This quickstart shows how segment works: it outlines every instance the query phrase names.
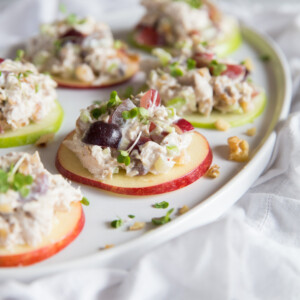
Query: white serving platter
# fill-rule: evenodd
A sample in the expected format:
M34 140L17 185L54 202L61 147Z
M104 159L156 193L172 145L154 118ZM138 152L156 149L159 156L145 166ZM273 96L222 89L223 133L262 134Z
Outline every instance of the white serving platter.
M0 268L0 280L12 278L25 281L48 274L78 268L86 268L99 266L128 268L144 253L164 242L198 226L203 225L218 218L244 194L264 170L271 156L276 138L275 127L278 122L286 117L289 111L291 96L291 82L287 63L280 49L266 36L242 25L242 33L244 41L240 49L231 56L241 61L248 57L253 61L255 69L251 77L255 83L263 88L266 92L268 102L264 113L252 123L224 132L220 132L212 130L198 130L208 138L214 156L213 163L219 164L221 175L216 179L202 178L191 185L180 190L162 195L141 197L117 195L86 186L81 185L82 192L90 200L90 206L84 208L86 219L86 223L82 232L74 242L55 256L42 262L29 267L5 268ZM139 75L131 81L118 87L95 90L80 90L58 89L58 96L65 112L65 118L61 128L57 134L54 142L44 149L38 149L45 167L52 173L57 173L55 166L55 160L56 152L63 138L74 128L80 109L89 105L95 100L101 99L106 100L112 90L122 91L127 86L141 79ZM250 142L251 158L247 164L232 162L227 159L228 153L227 138L236 135ZM112 27L116 35L123 35L129 32L130 28L137 22L139 15L134 15L131 19L121 14L114 14L113 18L106 20ZM153 203L167 201L170 205L168 209L173 208L172 221L164 226L156 227L151 224L151 218L165 215L166 210L152 208ZM136 221L142 221L148 223L143 231L129 231L127 227ZM33 152L37 150L34 146L25 146L17 148L0 149L1 154L13 151L24 151ZM123 227L116 229L110 227L110 222L119 217L127 221ZM185 214L180 216L176 213L182 205L186 205L191 209ZM253 127L257 127L257 134L253 137L249 137L245 134L246 130ZM270 55L270 61L262 62L259 57L263 54ZM101 250L107 244L115 244L113 248ZM135 219L127 218L129 214L135 215ZM0 54L4 56L6 51L2 50Z

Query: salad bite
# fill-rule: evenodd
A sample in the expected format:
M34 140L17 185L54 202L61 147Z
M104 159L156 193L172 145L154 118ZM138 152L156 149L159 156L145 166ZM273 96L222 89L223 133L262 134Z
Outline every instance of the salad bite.
M19 50L16 60L6 59L0 59L0 148L18 146L34 143L45 134L53 133L57 131L62 123L63 113L61 106L57 101L56 87L56 83L47 75L39 73L33 64L26 62L22 59L23 52Z
M109 86L123 82L132 77L138 71L139 60L138 56L127 52L127 46L122 42L114 39L110 29L106 24L97 21L91 17L80 18L73 14L67 14L64 18L56 21L50 24L43 24L40 28L40 34L30 40L27 46L26 54L27 58L35 64L39 71L50 73L60 86L75 88L83 88L102 87Z
M206 49L194 53L191 59L184 56L174 58L168 53L162 49L156 49L152 52L159 57L160 63L160 67L150 71L147 82L148 86L159 91L164 105L176 108L179 115L182 115L196 127L215 128L215 123L221 120L225 121L231 126L238 126L252 121L263 111L265 104L265 95L252 82L248 77L251 71L250 64L244 62L238 63L229 59L220 59L212 52Z
M196 45L201 44L211 48L220 55L224 56L236 50L241 45L241 37L238 24L236 20L221 13L217 7L208 0L142 0L141 3L146 9L146 13L135 28L130 38L133 45L150 52L154 47L163 47L177 53L184 52Z
M21 152L12 152L0 157L0 266L5 267L29 265L45 259L53 255L65 247L75 239L81 231L84 225L85 219L81 204L83 197L79 189L74 188L60 175L51 175L44 167L37 152L32 154Z
M109 101L102 103L96 103L81 111L80 117L77 119L75 131L68 135L58 151L56 165L59 171L68 178L79 182L118 193L138 195L144 195L157 194L172 191L190 184L202 176L210 165L212 158L212 154L207 141L201 134L197 133L189 122L177 116L175 109L162 106L159 93L152 89L129 99L121 100L116 92L112 92Z

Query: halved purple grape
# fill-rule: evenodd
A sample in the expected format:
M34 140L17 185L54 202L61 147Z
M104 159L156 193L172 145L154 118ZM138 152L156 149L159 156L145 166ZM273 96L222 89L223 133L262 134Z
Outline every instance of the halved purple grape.
M79 44L81 43L85 36L85 35L78 31L74 29L71 29L67 31L67 32L60 36L61 42L62 40L62 45L63 45L69 42L72 43L77 44L75 43Z
M133 108L136 107L130 99L127 99L123 101L122 102L116 109L112 115L111 119L111 123L115 124L119 126L122 126L125 122L124 118L122 116L122 112L125 111L129 111Z
M82 141L87 144L97 145L105 147L118 148L119 143L122 137L122 134L120 130L118 125L110 123L106 123L102 121L98 121L93 123L92 123L88 130L87 131Z

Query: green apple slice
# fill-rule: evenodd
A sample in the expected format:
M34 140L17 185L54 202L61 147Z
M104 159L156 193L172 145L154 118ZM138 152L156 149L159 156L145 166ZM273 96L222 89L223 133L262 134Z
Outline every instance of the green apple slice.
M229 29L230 27L231 29L227 31L226 35L221 39L217 41L216 45L213 50L214 50L218 57L225 57L232 53L239 48L242 43L242 37L239 26L238 22L236 20L228 18L228 22L230 23Z
M213 111L210 116L204 116L197 113L185 114L183 117L190 122L193 126L203 128L216 129L215 125L214 125L217 120L221 119L228 122L232 127L236 127L252 122L256 118L263 112L266 105L266 96L264 92L262 92L254 98L255 106L253 110L249 112L245 113L222 113L217 111Z
M0 135L0 148L4 148L20 146L34 143L42 136L49 133L53 133L57 131L60 127L63 120L63 114L64 116L63 110L59 102L55 100L55 106L44 119L36 123L32 123L22 128L15 130L11 130L7 131Z

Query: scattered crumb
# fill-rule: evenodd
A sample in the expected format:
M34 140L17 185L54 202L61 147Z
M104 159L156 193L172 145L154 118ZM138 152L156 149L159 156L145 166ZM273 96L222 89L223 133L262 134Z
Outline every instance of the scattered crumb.
M254 136L256 133L256 127L255 127L248 129L246 132L247 135L250 136Z
M140 230L144 228L145 226L145 222L136 222L131 226L129 228L130 231Z
M246 58L244 61L243 65L244 63L244 65L248 71L252 71L254 70L254 66L252 60L250 58Z
M48 143L53 141L54 137L54 133L43 134L35 143L35 146L40 147L46 147Z
M244 113L246 113L250 111L251 111L251 106L249 102L243 101L239 103L241 104L240 105Z
M13 211L13 207L8 203L3 203L1 204L0 205L0 213L5 213L3 214L12 213Z
M116 245L112 244L108 244L106 245L105 245L104 249L107 249L112 248Z
M217 130L222 131L226 131L231 127L229 123L226 121L222 119L218 119L214 124Z
M0 238L5 239L7 236L8 235L8 231L4 229L0 229Z
M206 173L206 176L212 178L217 178L220 174L220 170L219 172L220 167L216 164L215 164L211 166Z
M230 151L229 156L229 160L233 160L239 162L244 162L248 160L249 158L249 145L247 141L239 139L237 136L233 136L233 137L228 138L228 143Z
M186 205L184 205L184 206L180 208L178 212L179 212L180 216L181 215L189 211L189 207Z

